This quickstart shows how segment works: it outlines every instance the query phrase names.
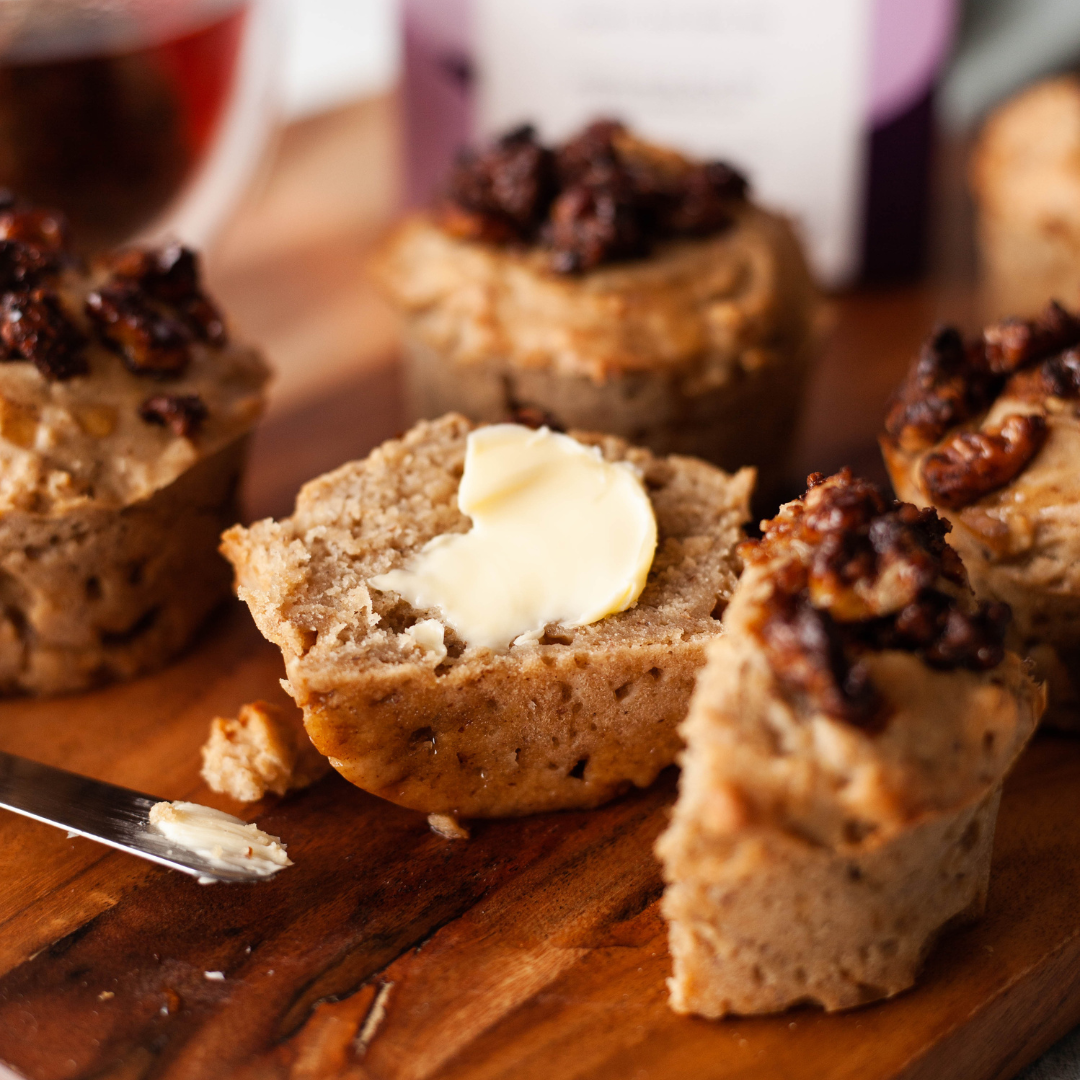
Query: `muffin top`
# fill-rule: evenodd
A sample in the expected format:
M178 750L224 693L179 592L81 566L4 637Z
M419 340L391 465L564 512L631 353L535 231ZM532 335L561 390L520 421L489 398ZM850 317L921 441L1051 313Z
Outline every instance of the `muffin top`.
M556 149L539 144L533 127L525 125L508 132L480 152L462 152L451 175L444 199L436 211L439 224L454 237L504 246L540 245L548 254L548 264L555 273L578 273L606 263L647 256L657 242L670 238L711 235L731 227L733 209L747 197L746 178L725 162L690 160L673 151L644 142L615 120L597 120Z
M149 497L199 460L214 453L250 429L262 411L269 370L255 350L231 342L221 313L202 289L196 255L178 244L151 251L123 250L86 265L69 250L67 225L59 214L24 206L4 195L0 199L0 499L0 510L56 515L78 508L119 508Z
M933 510L886 500L877 487L845 470L831 477L811 474L806 495L783 506L776 517L763 523L763 538L745 542L740 550L749 568L755 568L769 580L750 623L781 685L793 697L834 718L874 733L889 724L889 707L877 690L862 659L869 653L890 650L917 654L931 669L984 671L998 666L1005 657L1004 640L1010 614L1007 604L976 602L960 558L944 539L952 527Z
M889 406L883 442L887 457L918 459L919 485L930 501L949 510L963 510L1009 485L1036 461L1056 426L1076 424L1076 402L1080 397L1080 319L1052 301L1035 319L1008 319L987 327L980 336L966 342L955 328L945 327L930 337Z
M731 789L754 821L771 821L822 844L858 845L983 797L1002 777L1030 735L1045 705L1045 690L1033 682L1019 657L1003 648L1010 613L1006 604L976 602L958 555L944 542L950 527L934 510L888 500L874 486L844 470L833 476L811 475L807 493L763 524L764 536L739 547L747 565L724 616L724 633L712 646L682 732L692 748L683 763L702 791Z
M374 266L382 285L410 319L410 330L419 341L457 363L481 363L490 359L561 375L584 375L598 383L622 374L664 372L683 378L689 393L705 392L799 352L814 332L819 310L817 295L797 240L787 221L749 202L745 178L725 163L693 161L673 151L643 142L617 123L600 121L554 150L539 145L530 127L511 132L485 151L463 156L451 177L443 200L429 211L410 216L388 239Z

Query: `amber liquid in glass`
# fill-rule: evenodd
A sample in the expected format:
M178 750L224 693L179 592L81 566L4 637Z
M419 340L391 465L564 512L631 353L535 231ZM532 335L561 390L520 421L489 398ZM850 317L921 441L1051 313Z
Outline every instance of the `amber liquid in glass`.
M163 214L201 164L209 149L232 88L247 10L246 2L206 26L142 48L110 54L18 61L0 56L0 185L29 200L64 211L71 221L75 239L85 250L99 249L126 241Z

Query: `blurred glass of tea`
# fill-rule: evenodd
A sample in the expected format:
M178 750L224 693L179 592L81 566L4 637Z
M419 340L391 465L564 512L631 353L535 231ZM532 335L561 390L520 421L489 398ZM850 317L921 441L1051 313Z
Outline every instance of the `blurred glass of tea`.
M0 184L19 196L64 211L71 220L75 237L87 250L109 246L155 231L173 232L192 242L204 242L249 177L271 123L276 44L274 0L0 0Z

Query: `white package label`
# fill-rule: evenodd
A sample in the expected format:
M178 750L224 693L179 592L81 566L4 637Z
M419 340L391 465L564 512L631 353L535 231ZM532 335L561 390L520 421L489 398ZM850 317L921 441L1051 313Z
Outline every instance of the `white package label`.
M819 278L827 285L841 285L857 272L865 162L865 123L870 46L871 0L476 0L479 135L489 136L525 120L535 122L546 139L561 139L594 117L622 118L646 136L698 155L726 160L749 174L757 199L790 215L798 224Z

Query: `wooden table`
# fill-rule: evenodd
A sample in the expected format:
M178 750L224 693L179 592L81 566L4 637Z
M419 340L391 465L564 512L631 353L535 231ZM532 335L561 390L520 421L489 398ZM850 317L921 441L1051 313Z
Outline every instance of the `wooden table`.
M306 791L245 810L287 841L296 866L259 886L207 886L12 815L0 815L0 1058L28 1078L366 1080L545 1078L973 1078L1007 1077L1080 1020L1080 743L1046 736L1037 741L1007 786L999 825L989 912L981 924L951 937L933 954L920 987L894 1001L831 1017L806 1008L777 1017L714 1023L676 1016L666 1006L664 981L670 966L657 901L662 888L651 848L674 794L675 775L598 811L480 823L467 843L433 836L421 815L381 802L332 776ZM270 415L256 440L246 501L252 516L285 513L301 481L366 450L402 426L393 322L362 277L364 256L393 208L393 105L380 100L287 131L276 164L209 261L215 289L244 333L261 341L280 370ZM237 806L208 792L198 777L198 752L210 718L260 696L288 703L278 684L282 662L237 602L219 616L188 655L158 676L62 700L0 702L0 748L171 798L190 798L236 812ZM885 399L930 323L944 312L965 310L945 292L924 287L841 297L826 357L817 370L797 457L798 472L852 463L865 471L879 470L872 442Z

